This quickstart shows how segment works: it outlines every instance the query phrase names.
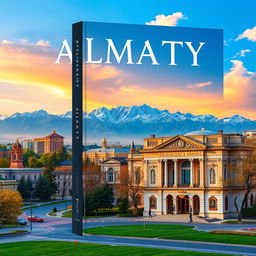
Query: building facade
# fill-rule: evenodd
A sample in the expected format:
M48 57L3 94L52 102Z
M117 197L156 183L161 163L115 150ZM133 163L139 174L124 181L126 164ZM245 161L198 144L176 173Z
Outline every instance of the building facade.
M18 139L17 139L15 144L13 144L11 154L11 161L10 168L24 168L23 162L22 151L22 145L20 144Z
M88 150L85 152L83 152L83 159L84 159L88 158L89 160L97 165L99 165L101 161L102 161L114 158L127 158L130 148L126 147L118 147L116 148L112 147L110 148L108 147L106 138L103 138L101 148L97 148Z
M6 190L4 189L11 190L17 190L18 182L16 180L12 180L0 179L0 191L1 189Z
M56 152L60 150L64 147L64 137L56 133L56 130L53 130L51 134L47 136L41 138L37 138L33 139L34 145L34 151L38 154L45 153L49 153Z
M124 193L128 191L128 185L127 187L128 177L128 164L126 158L113 158L111 159L102 161L100 164L101 170L101 183L104 184L104 183L108 184L113 188L114 196L114 204L116 204L117 199L121 197Z
M223 134L221 130L217 134L203 129L200 131L195 131L184 136L180 135L172 137L157 137L153 136L144 139L144 148L139 153L130 154L128 160L129 175L136 175L137 171L143 173L144 207L144 214L147 215L150 207L153 215L171 214L169 213L180 214L188 213L191 205L193 213L203 217L217 218L221 219L236 216L236 212L234 204L235 197L237 197L238 206L240 204L244 193L243 188L241 184L232 184L231 180L233 180L236 173L230 165L241 166L242 160L252 149L245 145L245 137L239 134ZM253 191L249 196L251 205L256 195L256 191Z

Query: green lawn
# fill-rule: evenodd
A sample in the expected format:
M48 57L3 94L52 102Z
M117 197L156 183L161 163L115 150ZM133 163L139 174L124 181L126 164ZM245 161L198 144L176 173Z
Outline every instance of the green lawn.
M239 235L231 234L218 234L194 230L193 226L179 225L170 225L150 224L144 225L133 225L111 226L101 227L85 229L84 232L91 234L103 235L124 236L138 237L153 238L157 238L179 240L187 240L196 241L213 242L235 244L256 245L256 236Z
M97 215L90 216L86 216L85 219L96 218L98 218L109 217L117 215L115 214L111 215L101 215L95 216ZM61 215L63 216L61 217L72 218L72 210L69 210L65 212Z
M211 253L191 252L172 250L162 249L144 248L138 247L116 246L107 245L91 244L68 242L46 241L37 241L33 242L18 242L12 243L0 244L0 255L17 256L46 256L44 255L53 256L93 256L97 255L108 256L127 256L125 255L148 256L156 255L163 256L203 256L228 255L226 254L215 254Z

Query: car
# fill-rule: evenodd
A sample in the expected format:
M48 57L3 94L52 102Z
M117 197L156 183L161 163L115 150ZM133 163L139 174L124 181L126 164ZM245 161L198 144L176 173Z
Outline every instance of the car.
M28 221L33 222L42 222L45 221L41 218L37 216L29 216L27 219Z
M16 224L21 225L27 225L27 223L26 219L19 218L16 222Z

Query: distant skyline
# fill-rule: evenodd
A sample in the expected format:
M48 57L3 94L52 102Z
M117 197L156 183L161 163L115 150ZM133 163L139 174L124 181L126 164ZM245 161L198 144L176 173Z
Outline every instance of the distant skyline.
M165 25L187 27L217 28L224 29L224 57L225 87L226 115L239 114L248 118L256 119L256 49L256 24L253 18L256 3L250 1L250 6L245 12L241 12L241 6L246 5L240 0L231 4L219 0L212 2L200 0L196 3L183 0L165 1L159 4L154 1L103 1L91 2L79 0L75 1L62 0L50 1L36 1L28 0L24 2L14 0L11 6L9 1L4 0L0 1L0 9L4 10L0 17L0 83L1 89L0 96L0 114L11 114L17 112L21 112L44 109L51 113L58 114L71 110L71 65L67 62L60 65L54 63L63 40L67 38L70 44L71 24L81 20L91 20L105 22L116 22L136 24ZM122 95L131 94L133 90L144 95L135 84L122 87ZM208 86L211 81L206 80L186 85L196 90L196 86ZM191 95L191 106L196 106L190 111L194 114L200 114L200 109ZM157 103L163 98L158 92L152 91L155 95ZM221 111L216 108L212 114L222 117ZM152 103L152 107L167 108L167 105L161 106ZM105 102L106 107L112 107L111 102ZM110 74L114 75L117 70L110 70ZM102 104L95 101L95 108ZM173 112L171 104L168 109Z

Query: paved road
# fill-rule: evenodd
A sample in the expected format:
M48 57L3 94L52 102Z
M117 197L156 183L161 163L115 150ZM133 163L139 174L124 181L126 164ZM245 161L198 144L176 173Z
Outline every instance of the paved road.
M212 252L219 253L225 253L241 255L256 256L256 246L231 245L200 242L179 241L171 240L156 239L134 238L118 237L104 236L88 235L81 237L71 233L71 219L45 216L47 213L53 209L54 205L51 205L33 209L35 215L39 215L40 217L44 217L45 221L44 223L33 223L33 231L29 234L21 236L9 238L1 238L0 243L23 241L49 240L70 241L78 240L80 242L84 242L115 245L138 246L156 248L176 249L190 251ZM102 219L98 218L96 219L88 219L84 224L84 228L103 226L131 224L139 224L143 223L141 218L125 218L110 217ZM196 228L206 231L220 229L227 229L225 230L233 229L233 227L229 225L217 224L195 224ZM61 209L66 207L65 202L60 204L56 205L57 209ZM245 224L241 225L236 225L237 228L244 227L249 227ZM249 226L252 227L252 226L256 227L256 224ZM189 253L184 253L184 255L189 255ZM183 223L179 223L183 225L188 225ZM29 212L25 211L29 216ZM165 224L161 223L157 222L157 224ZM152 222L148 223L152 225Z

